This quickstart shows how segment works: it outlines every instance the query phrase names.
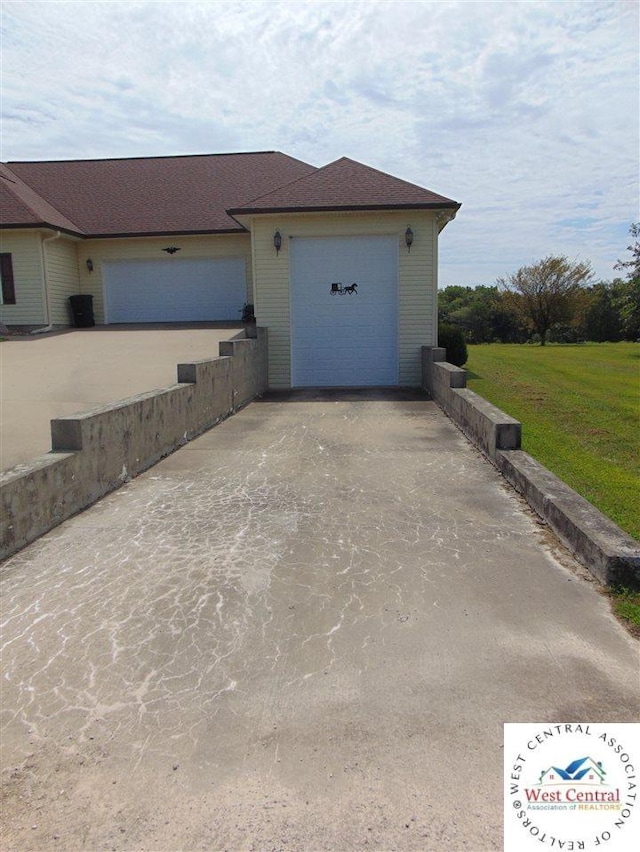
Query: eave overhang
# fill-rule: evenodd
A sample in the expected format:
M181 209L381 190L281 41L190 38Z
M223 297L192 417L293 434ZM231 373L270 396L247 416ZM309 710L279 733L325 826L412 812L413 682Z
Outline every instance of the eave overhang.
M231 208L226 211L230 216L249 215L257 215L293 213L352 212L382 211L415 210L440 210L445 209L456 211L462 206L458 202L438 202L426 203L421 203L391 204L339 205L282 206L276 207L253 207Z
M234 228L209 230L205 229L193 230L172 230L136 232L81 233L44 222L40 223L6 223L0 224L0 229L11 229L34 230L48 229L61 232L82 239L95 239L153 237L188 236L242 234L248 233L248 229L242 226Z
M80 232L43 221L34 223L0 223L0 230L50 230L63 233L76 238L86 238L86 235Z

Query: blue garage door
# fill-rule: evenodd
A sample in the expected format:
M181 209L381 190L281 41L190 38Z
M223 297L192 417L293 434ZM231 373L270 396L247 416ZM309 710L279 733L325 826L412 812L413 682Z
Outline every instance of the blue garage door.
M114 261L103 264L106 323L129 323L239 320L246 297L245 260L241 258L210 260L166 258L166 260Z
M396 237L364 236L365 237L292 238L290 276L291 308L292 386L297 387L393 386L398 384L398 344L397 321L398 261ZM343 292L355 284L354 292Z

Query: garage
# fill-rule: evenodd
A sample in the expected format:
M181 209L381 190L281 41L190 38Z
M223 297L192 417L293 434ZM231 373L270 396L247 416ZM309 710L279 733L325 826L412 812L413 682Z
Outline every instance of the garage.
M290 270L292 387L360 386L398 385L398 332L397 327L398 245L396 236L337 237L291 238Z
M238 321L247 298L245 263L244 258L216 259L186 259L168 258L164 260L112 261L103 264L105 307L105 322L112 323L225 321Z

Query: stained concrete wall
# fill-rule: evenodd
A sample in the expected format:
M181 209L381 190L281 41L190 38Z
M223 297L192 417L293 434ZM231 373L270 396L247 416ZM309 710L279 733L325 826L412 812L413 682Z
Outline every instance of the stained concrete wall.
M521 451L505 452L497 451L495 464L510 484L523 496L538 515L545 519L556 533L571 549L575 557L603 584L640 585L640 545L603 514L547 469L526 453Z
M466 388L466 371L446 362L446 350L440 347L423 347L423 388L463 432L489 459L517 491L522 494L535 512L546 521L558 537L601 583L613 585L620 583L640 587L640 544L557 477L521 449L521 424Z
M0 498L2 509L0 528L0 559L8 556L148 468L160 459L237 410L267 388L267 330L259 327L256 339L238 338L220 343L220 357L178 366L178 383L170 387L145 393L81 414L51 420L52 453L0 475Z
M445 361L445 350L440 347L423 347L423 387L476 446L493 461L497 450L506 450L519 449L521 444L521 424L492 405L477 394L466 388L466 371Z

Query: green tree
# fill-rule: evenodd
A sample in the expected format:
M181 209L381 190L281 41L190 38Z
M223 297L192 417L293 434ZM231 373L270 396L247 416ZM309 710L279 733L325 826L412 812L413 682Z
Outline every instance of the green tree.
M469 304L473 297L474 289L473 287L457 285L451 285L438 292L438 312L439 322L452 324L456 324L453 318L458 312Z
M612 283L612 303L620 315L623 337L627 340L640 340L640 277L633 277L627 280L615 279Z
M621 317L614 300L613 285L609 282L599 282L589 289L589 299L584 318L584 335L585 339L596 342L617 342L623 338L623 331Z
M628 278L640 278L640 223L632 223L629 229L629 232L634 241L626 249L632 253L632 259L627 261L618 260L613 269L628 270Z
M630 227L630 233L633 239L632 245L627 246L632 255L631 260L626 261L618 260L614 268L627 271L627 280L615 279L612 286L612 300L614 305L619 312L621 318L624 337L629 340L640 340L640 223L633 223Z
M467 288L465 293L453 301L449 307L447 321L464 329L466 341L473 343L491 342L494 338L492 319L493 301L496 288L483 286L472 288Z
M532 330L539 335L541 344L545 345L549 329L556 324L570 324L573 319L580 300L580 295L592 276L590 262L572 262L563 256L550 256L533 265L522 267L516 272L505 278L498 279L498 285L502 288L508 303L525 318Z
M496 297L492 314L492 320L494 339L502 343L524 343L529 337L529 332L520 312L516 310L503 293L496 289Z
M451 285L439 292L439 322L454 325L463 329L466 341L470 343L481 343L497 341L504 342L524 342L528 336L521 319L505 301L503 293L495 286L466 287L458 285Z

